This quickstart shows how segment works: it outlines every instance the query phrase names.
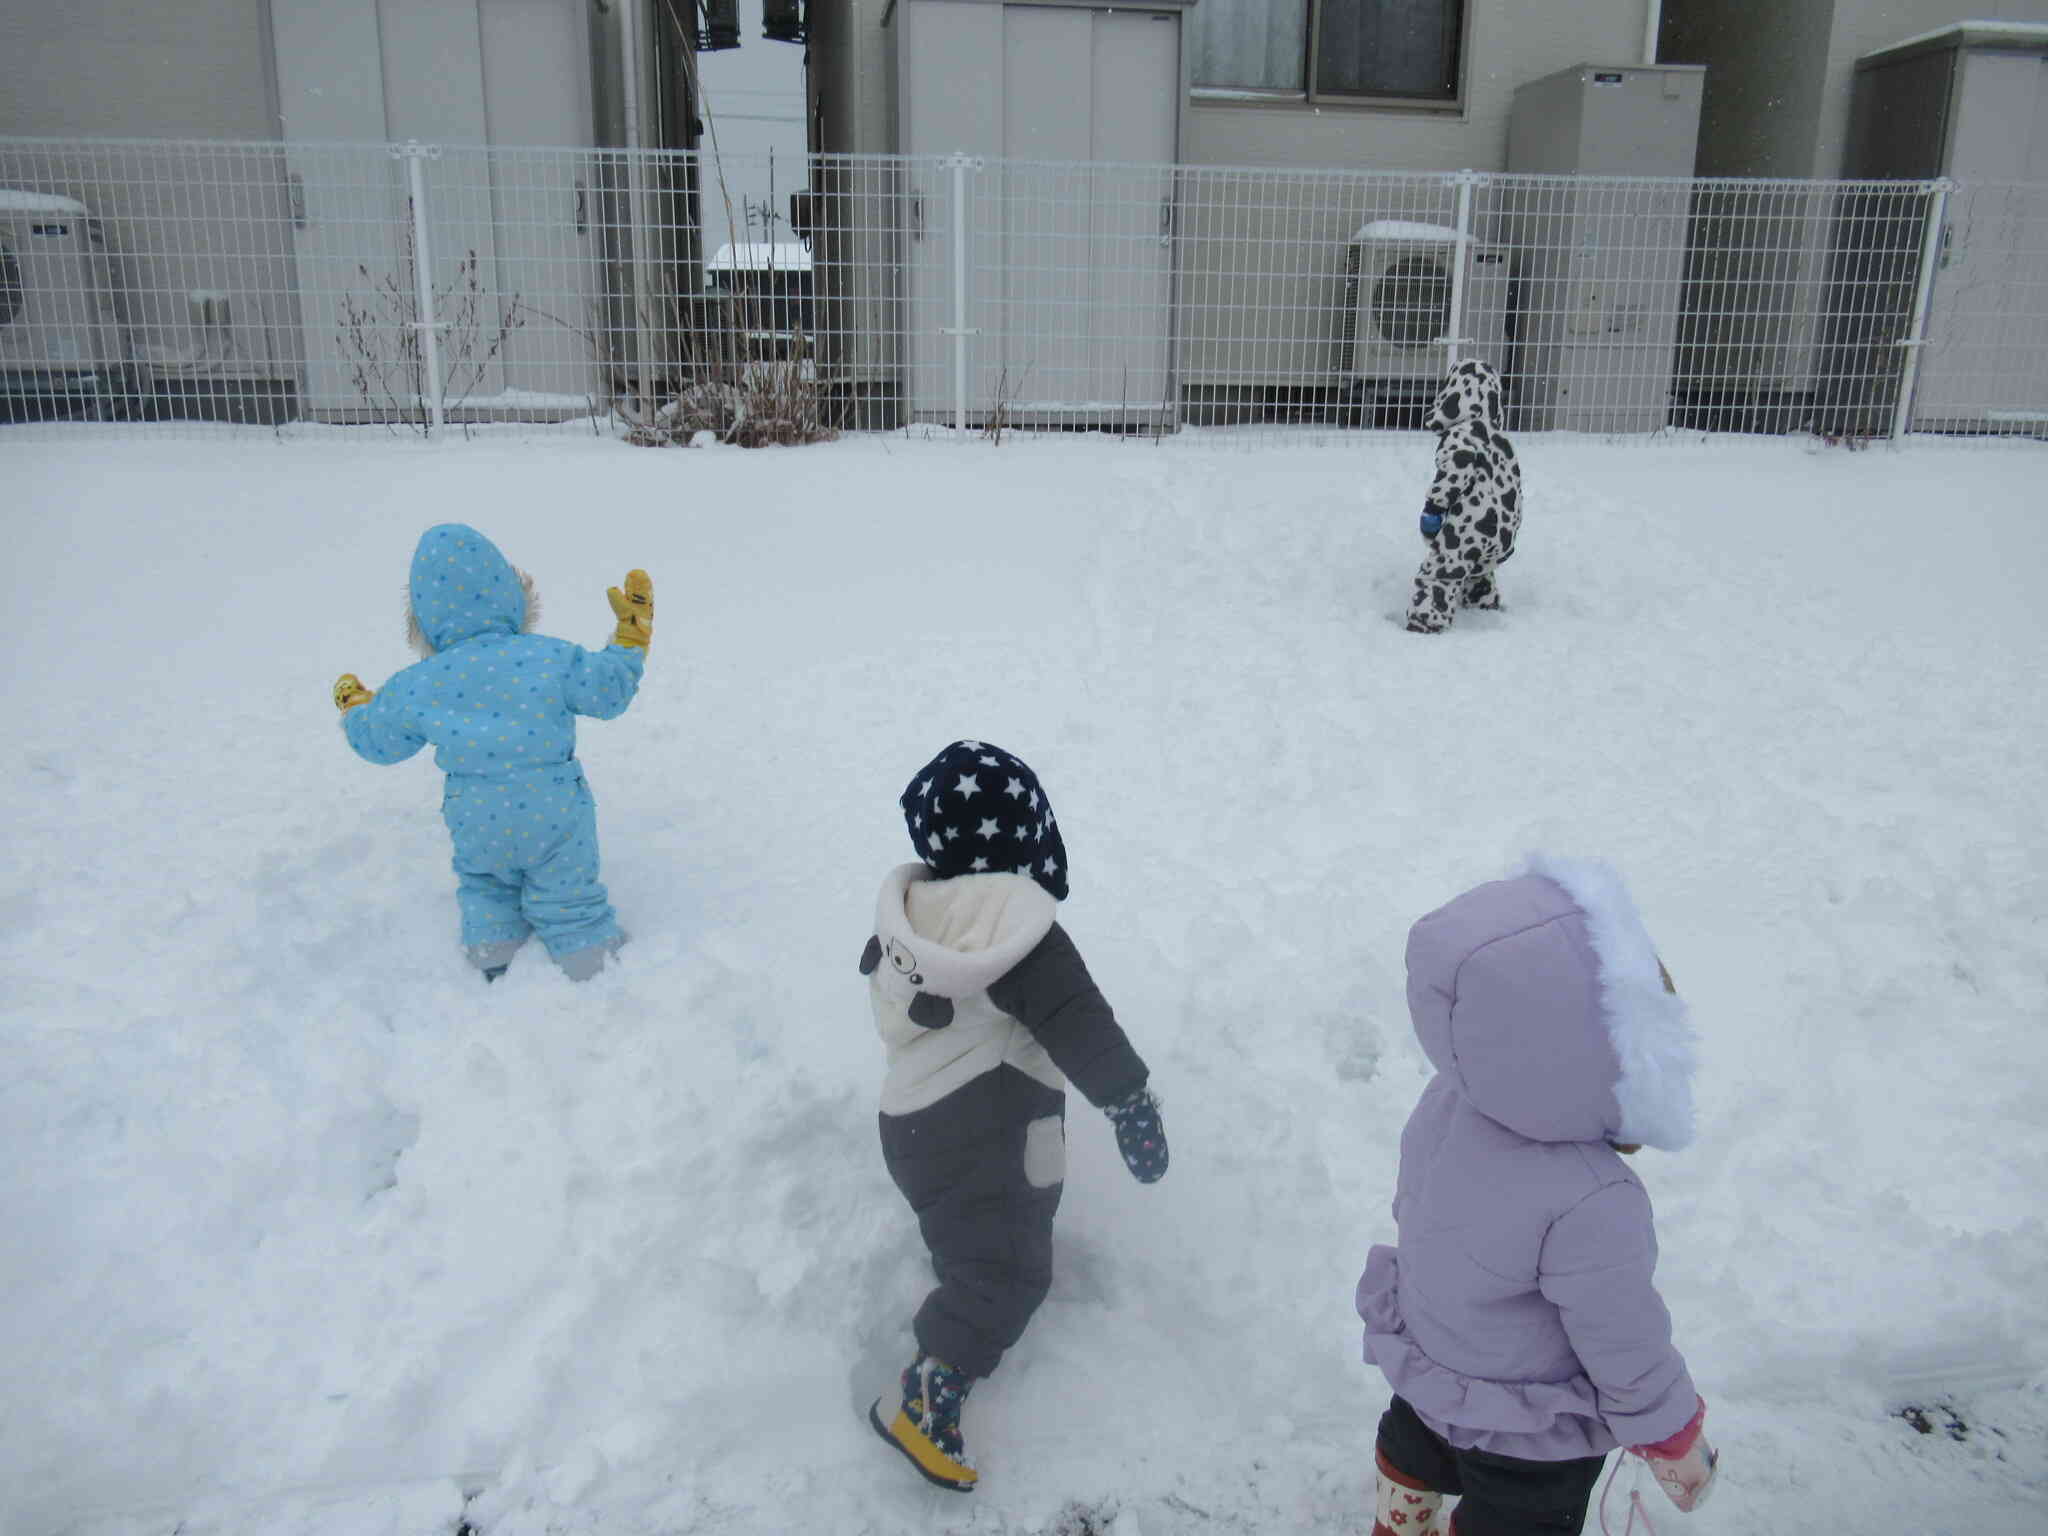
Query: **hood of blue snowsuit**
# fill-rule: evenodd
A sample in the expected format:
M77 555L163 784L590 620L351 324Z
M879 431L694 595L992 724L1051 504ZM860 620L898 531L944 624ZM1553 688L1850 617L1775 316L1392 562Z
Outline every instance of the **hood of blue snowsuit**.
M526 612L527 594L516 570L486 536L463 524L442 524L429 529L419 540L411 565L409 587L413 617L436 653L482 634L520 634Z

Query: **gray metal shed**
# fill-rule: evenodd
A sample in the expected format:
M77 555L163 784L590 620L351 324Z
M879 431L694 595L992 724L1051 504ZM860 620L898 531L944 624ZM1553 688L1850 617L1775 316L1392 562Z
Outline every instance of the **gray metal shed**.
M1843 175L1848 178L1929 178L1938 176L1989 181L2048 181L2048 23L2006 23L1966 21L1865 54L1857 60Z
M2048 427L2048 329L2038 317L2048 292L2048 37L2048 25L1969 21L1918 36L1865 55L1857 61L1845 169L1847 177L1919 179L1950 178L1970 184L1948 200L1927 301L1926 339L1915 378L1910 423L1921 430L2007 429L2016 423Z

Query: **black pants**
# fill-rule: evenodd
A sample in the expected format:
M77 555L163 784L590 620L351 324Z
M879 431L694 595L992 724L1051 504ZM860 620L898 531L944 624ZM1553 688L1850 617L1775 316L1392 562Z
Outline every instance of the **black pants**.
M1606 1459L1603 1455L1562 1461L1539 1461L1455 1448L1424 1424L1405 1400L1396 1395L1380 1422L1377 1441L1380 1454L1402 1475L1430 1489L1462 1497L1453 1515L1455 1536L1532 1536L1536 1533L1579 1533Z
M912 1324L919 1348L976 1378L993 1374L1005 1351L1015 1344L1050 1289L1053 1225L1064 1182L1034 1185L1027 1175L1026 1145L1031 1122L1063 1116L1064 1096L1009 1066L984 1074L937 1103L908 1116L879 1116L884 1156L891 1176L915 1213L939 1283L925 1298Z

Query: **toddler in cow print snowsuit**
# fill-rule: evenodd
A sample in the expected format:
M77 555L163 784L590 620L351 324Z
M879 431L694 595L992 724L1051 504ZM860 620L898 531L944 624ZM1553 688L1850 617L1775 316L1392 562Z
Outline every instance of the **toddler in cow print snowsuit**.
M889 1061L881 1095L880 1136L888 1171L916 1215L938 1281L913 1319L918 1355L900 1377L900 1405L878 1398L868 1413L874 1430L938 1487L970 1492L978 1478L964 1450L959 1420L966 1393L1016 1342L1050 1288L1053 1225L1065 1176L1064 1085L1068 1079L1111 1119L1125 1163L1141 1182L1152 1183L1167 1170L1167 1145L1147 1071L1055 915L1068 890L1067 852L1044 789L1023 761L988 743L961 740L946 747L914 777L898 801L920 861L897 867L884 882L860 965Z
M1496 569L1512 555L1521 522L1521 479L1518 461L1506 434L1499 372L1486 363L1467 360L1453 367L1425 422L1440 434L1435 475L1420 522L1428 550L1416 577L1406 627L1413 633L1438 633L1450 626L1459 607L1500 608Z

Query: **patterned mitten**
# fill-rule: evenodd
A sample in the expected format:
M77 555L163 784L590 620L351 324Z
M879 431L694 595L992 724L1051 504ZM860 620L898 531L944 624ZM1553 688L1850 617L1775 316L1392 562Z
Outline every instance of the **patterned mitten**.
M1120 1151L1132 1175L1142 1183L1149 1184L1158 1181L1167 1171L1169 1155L1158 1099L1148 1088L1141 1087L1117 1102L1104 1107L1113 1126Z
M369 702L374 696L373 691L366 688L354 673L342 673L333 684L332 697L337 709L344 713L350 709Z
M650 645L653 608L651 579L644 570L634 569L626 576L623 593L619 587L608 588L607 598L618 622L611 643L618 646L645 649Z
M1682 1429L1664 1441L1651 1445L1630 1447L1631 1453L1644 1457L1661 1489L1681 1512L1692 1512L1709 1496L1717 1470L1718 1456L1702 1433L1705 1409L1702 1399L1694 1416Z

